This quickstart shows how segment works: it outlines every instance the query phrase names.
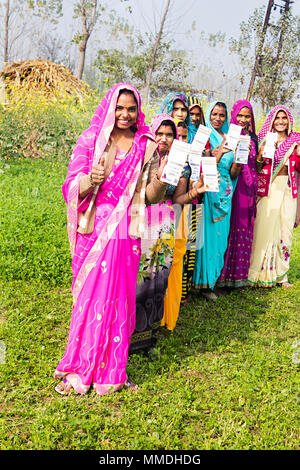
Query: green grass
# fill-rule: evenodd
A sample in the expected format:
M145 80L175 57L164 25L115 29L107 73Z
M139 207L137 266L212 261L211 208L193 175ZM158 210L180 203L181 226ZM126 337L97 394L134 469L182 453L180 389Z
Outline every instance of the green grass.
M141 386L137 394L122 390L110 396L99 397L93 391L84 396L62 397L54 392L55 381L52 377L66 345L72 306L70 256L65 224L66 209L60 189L67 169L63 161L20 161L0 164L1 213L0 238L1 253L0 266L0 338L6 347L5 358L0 365L0 446L1 450L28 449L132 449L154 450L223 449L299 449L299 366L292 361L295 341L299 340L300 246L300 230L296 229L291 261L290 280L296 288L285 292L279 288L235 291L211 304L196 295L181 311L176 329L172 333L162 329L158 344L161 354L160 360L152 360L140 353L129 355L128 375Z

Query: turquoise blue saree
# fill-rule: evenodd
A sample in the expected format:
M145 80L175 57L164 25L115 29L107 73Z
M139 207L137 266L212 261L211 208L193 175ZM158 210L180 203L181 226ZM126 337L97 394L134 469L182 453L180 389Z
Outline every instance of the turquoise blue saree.
M227 248L228 238L230 226L231 204L234 191L238 179L232 180L230 176L230 171L234 158L233 152L231 151L223 155L218 165L218 170L220 174L219 193L207 192L204 195L204 239L202 248L196 251L196 256L193 277L193 283L196 288L209 288L213 290L223 267L224 263L224 255ZM217 102L213 102L208 108L205 119L206 124L212 131L209 139L213 149L222 144L223 138L212 126L210 119L211 113ZM229 121L227 108L226 106L227 116L226 120L221 129L223 133L227 134L229 127Z

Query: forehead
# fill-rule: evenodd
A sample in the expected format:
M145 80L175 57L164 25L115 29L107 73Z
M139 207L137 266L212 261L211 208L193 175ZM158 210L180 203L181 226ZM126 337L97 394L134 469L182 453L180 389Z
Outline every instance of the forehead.
M182 108L187 109L185 105L182 101L177 99L177 100L174 101L173 105L173 109L176 108L180 108L178 107Z
M238 115L244 115L251 116L251 113L249 108L248 107L244 107L240 109L238 113Z
M201 114L201 110L199 106L195 106L190 110L190 114Z
M169 125L161 125L158 129L156 133L171 133L173 136L173 130L171 126Z
M132 107L134 106L137 107L137 105L134 97L132 93L122 93L118 98L117 102L117 106Z
M279 110L275 117L275 119L278 118L287 118L287 115L285 111L281 110L280 112Z
M217 105L212 109L211 115L212 114L217 113L226 115L226 110L223 106Z
M176 128L178 129L177 130L180 135L184 135L188 133L188 129L185 128L181 126L180 126Z

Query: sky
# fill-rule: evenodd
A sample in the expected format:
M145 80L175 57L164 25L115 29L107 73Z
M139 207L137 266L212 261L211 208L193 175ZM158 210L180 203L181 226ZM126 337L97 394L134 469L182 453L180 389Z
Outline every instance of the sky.
M241 86L239 80L241 73L241 65L237 56L229 53L229 41L230 37L239 38L240 22L246 22L255 9L263 7L266 12L268 0L171 0L171 4L164 30L167 40L174 40L173 47L186 50L191 54L193 63L197 64L197 70L191 76L194 88L219 90L220 98L225 95L232 94L231 99L235 100L241 93ZM109 9L114 10L132 26L138 31L156 33L166 4L166 0L104 0L99 3L109 5ZM99 24L93 32L88 42L87 63L93 63L100 48L108 48L112 45L105 34L103 27ZM70 41L77 26L72 19L74 0L64 0L63 38ZM225 33L225 43L219 47L211 48L200 38L209 34L220 32ZM300 16L300 0L294 0L292 7L293 14ZM271 19L275 21L280 17L279 6L276 11L272 10ZM284 0L275 0L276 5L284 6ZM127 10L131 7L131 13Z
M238 38L241 22L246 21L256 8L263 7L266 11L269 0L171 0L172 7L169 11L165 27L167 38L175 41L174 46L188 51L193 55L194 61L199 63L203 71L199 70L192 75L195 88L213 89L220 92L220 97L224 94L232 93L232 101L241 93L241 86L237 78L241 73L241 67L238 57L229 53L228 42L231 37ZM109 5L121 16L125 17L136 30L154 33L158 31L161 18L166 4L166 0L110 0ZM206 42L201 41L201 33L206 35L219 32L226 33L224 47L209 48ZM300 0L294 0L292 7L293 13L300 15ZM280 16L278 6L276 11L272 10L270 19L276 21ZM284 0L275 0L275 4L284 6ZM209 74L204 70L208 67L216 71ZM97 41L97 32L93 41ZM132 12L128 12L129 5ZM188 31L193 31L189 35Z

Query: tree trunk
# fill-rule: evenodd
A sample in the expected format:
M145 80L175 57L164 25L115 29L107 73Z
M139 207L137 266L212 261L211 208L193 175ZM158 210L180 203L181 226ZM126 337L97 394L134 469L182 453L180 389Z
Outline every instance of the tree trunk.
M97 0L93 0L90 24L88 25L87 15L86 8L85 0L80 0L81 7L80 12L81 12L82 30L82 38L79 44L79 56L76 75L77 78L82 79L85 61L87 43L90 36L94 27L96 20Z
M5 12L5 18L4 37L4 63L5 65L8 61L8 45L9 27L10 7L10 0L8 0L6 1Z
M83 72L84 68L86 52L87 42L88 38L87 38L80 41L79 46L79 55L77 67L76 76L78 79L82 79Z
M164 24L167 16L168 11L170 4L170 0L167 0L167 1L164 13L161 22L159 31L156 37L153 49L153 51L146 78L144 93L144 105L147 105L148 103L149 92L151 83L152 74L154 69L156 56L158 48L159 47L163 31Z

